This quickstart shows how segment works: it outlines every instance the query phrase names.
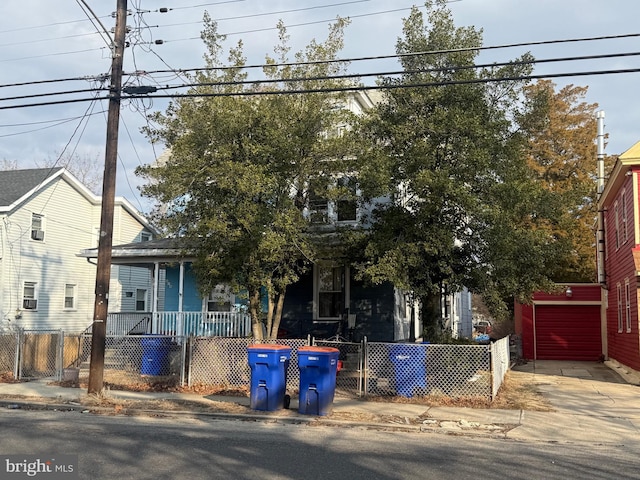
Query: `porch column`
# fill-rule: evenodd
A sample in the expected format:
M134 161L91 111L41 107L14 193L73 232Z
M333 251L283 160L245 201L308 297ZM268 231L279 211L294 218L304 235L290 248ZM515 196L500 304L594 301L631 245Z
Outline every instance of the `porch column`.
M178 310L178 315L176 329L176 334L180 335L184 334L185 330L183 324L183 308L184 286L185 263L181 260L179 271L179 287Z
M156 334L159 330L158 321L158 315L159 289L160 267L159 262L155 261L153 269L153 276L154 278L152 292L152 332Z

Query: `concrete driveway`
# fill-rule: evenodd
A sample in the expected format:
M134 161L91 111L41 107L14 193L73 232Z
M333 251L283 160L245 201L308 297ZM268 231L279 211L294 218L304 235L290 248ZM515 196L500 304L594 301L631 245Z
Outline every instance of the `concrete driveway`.
M534 439L542 441L559 441L624 444L638 444L640 440L640 386L630 383L636 380L620 370L614 365L595 362L549 361L531 361L527 364L514 367L516 371L526 373L544 397L548 399L554 408L554 412L523 412L524 417L520 426L508 434L510 438Z

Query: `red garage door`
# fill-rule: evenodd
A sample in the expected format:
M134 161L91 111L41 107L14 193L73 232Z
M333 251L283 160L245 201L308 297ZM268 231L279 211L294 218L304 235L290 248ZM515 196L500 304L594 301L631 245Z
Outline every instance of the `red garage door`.
M536 358L542 360L566 360L595 361L599 360L602 352L600 313L600 305L569 305L565 306L549 305L536 305L535 310L535 328Z

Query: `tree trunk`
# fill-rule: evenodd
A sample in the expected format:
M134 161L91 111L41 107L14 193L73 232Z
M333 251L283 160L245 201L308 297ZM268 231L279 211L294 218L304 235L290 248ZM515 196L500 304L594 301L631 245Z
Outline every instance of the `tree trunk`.
M271 340L271 332L273 323L274 311L274 299L276 295L273 290L273 286L270 281L267 285L267 292L268 304L267 311L266 326L267 338Z
M442 313L441 310L441 296L438 294L432 294L430 295L426 295L421 298L421 305L422 303L421 313L423 325L423 339L427 341L435 342L441 334L441 328L440 326Z
M251 317L252 327L252 331L254 340L260 342L264 340L262 324L260 312L260 289L252 289L249 293L249 308Z
M285 297L285 292L281 292L276 296L277 301L271 329L269 332L269 339L273 340L277 339L278 332L281 321L282 314Z

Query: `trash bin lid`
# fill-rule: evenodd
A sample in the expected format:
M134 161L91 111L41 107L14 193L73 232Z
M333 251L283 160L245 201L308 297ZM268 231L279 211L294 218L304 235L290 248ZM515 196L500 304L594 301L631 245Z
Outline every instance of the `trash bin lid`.
M298 347L298 352L303 352L322 353L320 354L325 353L325 354L338 352L340 351L336 348L331 347L313 346L304 346L299 348Z
M246 347L249 349L263 350L272 351L276 351L291 350L291 347L284 345L259 344L253 344Z

